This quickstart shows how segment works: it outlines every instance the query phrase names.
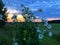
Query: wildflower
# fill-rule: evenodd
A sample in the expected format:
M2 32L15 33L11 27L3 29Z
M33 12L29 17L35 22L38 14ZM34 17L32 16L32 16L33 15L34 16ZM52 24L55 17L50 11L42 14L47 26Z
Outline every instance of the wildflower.
M14 45L18 45L18 43L16 42L14 43L12 44Z
M44 22L44 26L47 26L48 24L48 22Z
M49 37L52 37L52 32L50 32L48 33Z
M51 29L52 26L50 24L46 27L49 29Z
M46 31L47 30L43 30L42 34L44 34Z
M40 31L38 27L37 32L40 32L41 34L41 29Z
M43 39L43 34L39 34L39 39Z

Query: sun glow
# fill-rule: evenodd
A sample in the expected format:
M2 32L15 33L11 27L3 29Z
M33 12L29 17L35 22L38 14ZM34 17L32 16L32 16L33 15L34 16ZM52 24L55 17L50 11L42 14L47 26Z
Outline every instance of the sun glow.
M25 18L21 15L17 15L17 21L20 22L25 22Z
M17 21L18 22L25 22L25 18L20 14L17 14L17 19L16 17ZM9 14L8 13L7 22L13 22L13 18L12 20L13 14L11 14L13 13Z
M7 18L7 22L13 22L12 18L13 14L8 14Z

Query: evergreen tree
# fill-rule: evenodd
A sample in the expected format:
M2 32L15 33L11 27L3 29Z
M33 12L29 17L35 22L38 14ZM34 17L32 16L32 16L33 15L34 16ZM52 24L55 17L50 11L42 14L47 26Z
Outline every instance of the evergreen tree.
M5 6L4 5L2 1L3 0L0 0L0 16L1 20L0 18L0 24L2 28L4 26L6 22L4 22L8 19L5 17L7 17L5 13L6 13L7 9L3 7Z

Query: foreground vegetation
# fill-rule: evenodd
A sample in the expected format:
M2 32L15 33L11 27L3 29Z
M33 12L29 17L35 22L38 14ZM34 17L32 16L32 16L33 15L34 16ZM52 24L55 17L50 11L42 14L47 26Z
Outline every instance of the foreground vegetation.
M29 35L30 34L26 32L29 30L31 31L29 32L33 32L31 30L35 28L33 27L37 28L38 25L42 31L43 30L47 28L42 25L44 24L43 23L16 23L15 24L8 26L10 25L4 25L6 26L2 29L0 29L0 45L12 45L13 41L13 37L16 37L16 41L21 45L23 45L20 40L25 38L23 38L23 37L27 37L26 41L25 39L26 42L30 40L27 40ZM53 23L49 23L53 26L52 27L51 31L54 32L54 30L56 30L57 34L53 33L53 36L52 37L48 37L48 34L46 33L45 32L44 39L40 40L37 41L41 44L39 45L59 45L60 43L60 33L59 35L57 31L60 31L60 27L59 29L60 24L55 23L51 24ZM30 41L35 43L35 45L37 45L36 42L34 41ZM22 38L21 35L22 33L23 35L23 36ZM28 29L30 26L32 28ZM36 36L37 35L33 35L31 36ZM29 24L29 26L28 28L28 24ZM35 39L33 37L31 38ZM22 32L20 31L23 30ZM49 29L47 29L47 30L48 30ZM26 34L27 34L27 35L26 36ZM26 43L26 45L27 45L27 44Z

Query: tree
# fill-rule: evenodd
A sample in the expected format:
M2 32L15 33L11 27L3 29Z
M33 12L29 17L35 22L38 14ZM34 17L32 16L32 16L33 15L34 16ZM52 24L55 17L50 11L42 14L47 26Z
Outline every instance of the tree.
M0 18L0 24L2 28L4 26L6 22L5 21L7 20L6 16L7 18L6 13L7 9L3 7L5 6L4 5L2 1L3 0L0 0L0 16L1 20Z

